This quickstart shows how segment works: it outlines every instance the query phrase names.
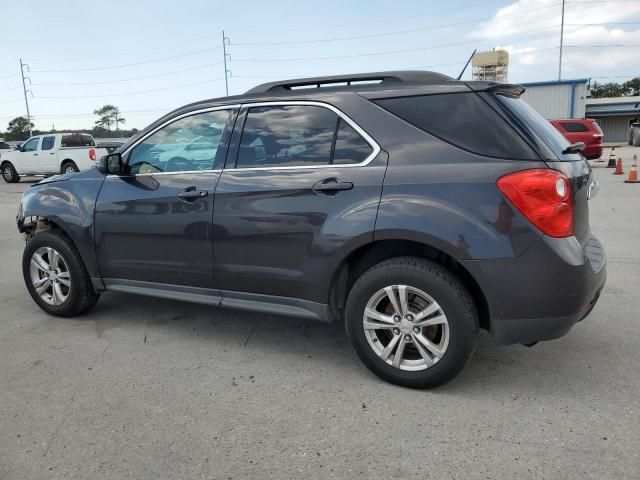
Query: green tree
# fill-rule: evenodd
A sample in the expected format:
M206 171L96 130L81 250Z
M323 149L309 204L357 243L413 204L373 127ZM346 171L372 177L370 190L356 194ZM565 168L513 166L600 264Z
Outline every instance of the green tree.
M29 120L25 117L21 116L15 118L9 122L8 126L7 135L6 134L7 140L25 140L29 138ZM33 123L30 124L31 128L33 128Z
M591 97L594 98L617 97L625 95L625 88L623 85L613 82L606 83L602 84L595 81L591 87Z
M99 118L95 123L96 127L104 129L110 132L112 124L116 126L116 130L119 130L119 124L125 124L126 120L122 117L121 117L119 108L113 105L107 104L98 109L94 110L94 114L99 116Z
M627 95L635 96L639 96L640 94L640 77L636 77L631 80L628 81L623 84L624 87L627 91Z

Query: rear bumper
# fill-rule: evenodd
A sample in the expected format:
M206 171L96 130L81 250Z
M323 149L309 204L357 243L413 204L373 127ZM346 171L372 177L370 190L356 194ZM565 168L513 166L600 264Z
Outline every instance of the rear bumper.
M575 237L559 239L542 236L533 247L520 257L513 259L469 261L463 263L475 277L483 291L487 300L491 319L489 329L492 336L501 344L528 343L554 339L566 334L574 325L590 313L598 299L606 280L606 259L604 249L596 237L592 236L582 246Z
M603 145L601 144L598 144L594 145L588 145L582 152L583 156L588 159L590 160L592 159L596 159L601 157L603 152Z

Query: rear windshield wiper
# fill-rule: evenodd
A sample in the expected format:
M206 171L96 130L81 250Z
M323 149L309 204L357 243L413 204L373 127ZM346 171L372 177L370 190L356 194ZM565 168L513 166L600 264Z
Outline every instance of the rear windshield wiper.
M579 153L580 152L586 148L586 146L584 142L577 142L570 145L563 150L562 153L563 154Z

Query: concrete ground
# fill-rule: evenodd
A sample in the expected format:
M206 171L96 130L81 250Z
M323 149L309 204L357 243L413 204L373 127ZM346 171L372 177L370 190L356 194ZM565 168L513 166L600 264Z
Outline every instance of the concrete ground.
M532 347L496 347L487 334L481 336L478 351L461 376L435 391L412 391L381 382L361 365L348 344L341 325L325 325L114 293L104 294L96 308L82 318L64 319L47 316L33 303L23 284L20 266L23 243L13 224L19 195L30 183L0 184L0 241L3 263L0 273L0 479L97 479L384 478L491 479L514 478L638 479L640 467L640 185L623 184L622 178L594 163L601 190L591 203L591 226L607 247L609 276L606 289L590 317L562 339ZM628 170L631 147L620 150Z

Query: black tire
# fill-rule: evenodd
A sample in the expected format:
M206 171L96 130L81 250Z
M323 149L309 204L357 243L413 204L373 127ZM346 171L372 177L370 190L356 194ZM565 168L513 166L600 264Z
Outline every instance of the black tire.
M629 129L627 133L627 141L628 145L633 145L633 129Z
M638 147L640 147L640 128L635 128L633 132L633 146Z
M459 280L449 271L432 261L415 257L397 257L382 262L369 269L354 284L349 294L345 312L345 320L347 333L352 345L360 359L374 374L391 383L412 388L432 388L443 384L454 378L465 366L475 350L478 332L478 314L471 296ZM402 370L386 363L373 349L366 337L363 322L364 311L369 299L382 289L394 284L411 286L427 293L440 305L447 318L449 333L449 341L446 350L438 362L422 370L414 371Z
M64 317L70 317L82 314L94 306L99 299L99 295L94 290L79 253L71 241L63 232L56 230L48 230L37 234L28 241L23 254L22 265L24 281L34 301L46 312L52 315ZM37 292L31 278L31 261L34 253L41 247L50 247L56 250L62 257L68 268L71 285L66 300L58 305L52 305L43 300Z
M77 166L73 161L67 160L62 163L61 168L61 174L79 172L79 168ZM67 168L73 170L73 172L67 172Z
M2 172L2 176L3 180L7 183L16 183L20 181L20 177L12 164L8 162L3 163L1 168Z

